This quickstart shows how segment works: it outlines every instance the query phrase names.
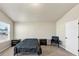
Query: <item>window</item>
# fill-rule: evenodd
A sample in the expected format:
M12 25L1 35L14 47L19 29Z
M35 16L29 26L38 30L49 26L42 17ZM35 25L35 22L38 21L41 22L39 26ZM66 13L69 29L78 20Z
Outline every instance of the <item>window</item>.
M4 23L5 22L0 22L0 41L10 40L10 24Z

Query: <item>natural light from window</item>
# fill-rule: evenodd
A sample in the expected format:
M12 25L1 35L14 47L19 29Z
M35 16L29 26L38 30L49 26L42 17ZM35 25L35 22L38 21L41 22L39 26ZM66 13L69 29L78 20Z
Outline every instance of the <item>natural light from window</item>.
M6 24L8 23L2 22L0 20L0 42L4 42L5 41L10 40L10 24Z

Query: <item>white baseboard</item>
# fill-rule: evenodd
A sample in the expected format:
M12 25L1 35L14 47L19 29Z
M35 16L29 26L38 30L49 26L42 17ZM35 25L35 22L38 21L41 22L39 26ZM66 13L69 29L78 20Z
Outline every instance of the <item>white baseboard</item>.
M8 41L0 43L0 53L7 49L7 48L11 47L11 41Z
M68 52L74 55L74 56L78 56L74 54L69 51L64 47L60 45L60 47L67 51Z
M7 49L11 47L10 45L9 47L5 48L2 50L0 52L1 53Z
M64 48L61 44L60 47L64 49L65 50L66 50L65 47Z

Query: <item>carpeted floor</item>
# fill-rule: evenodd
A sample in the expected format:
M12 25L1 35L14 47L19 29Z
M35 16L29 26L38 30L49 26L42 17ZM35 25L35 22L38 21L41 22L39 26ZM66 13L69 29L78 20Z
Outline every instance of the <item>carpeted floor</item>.
M55 46L41 46L42 48L42 55L40 56L74 56L74 55L67 51L61 48L59 48ZM14 48L15 47L12 47L8 49L1 53L0 54L2 56L13 56ZM19 56L37 56L37 54L19 54Z

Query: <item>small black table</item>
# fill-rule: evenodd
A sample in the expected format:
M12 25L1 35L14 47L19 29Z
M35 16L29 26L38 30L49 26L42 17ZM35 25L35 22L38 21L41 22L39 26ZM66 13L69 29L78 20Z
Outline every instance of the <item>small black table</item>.
M12 47L19 43L21 40L11 40L11 45Z
M47 39L39 39L40 45L47 45Z

